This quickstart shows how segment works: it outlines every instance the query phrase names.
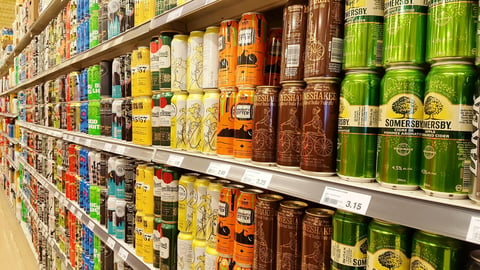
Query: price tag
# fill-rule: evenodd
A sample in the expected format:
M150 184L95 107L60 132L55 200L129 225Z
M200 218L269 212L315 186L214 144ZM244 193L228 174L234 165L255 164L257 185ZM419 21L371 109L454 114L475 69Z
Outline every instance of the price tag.
M86 139L86 145L87 147L91 147L91 145L92 141L90 139Z
M466 240L472 242L479 244L480 244L480 217L473 217L472 215L471 219L467 233Z
M326 187L321 198L320 203L326 205L356 213L364 215L366 214L371 198L371 196L355 192L351 192L346 190L339 189L331 187Z
M111 237L109 237L106 242L107 246L111 249L114 250L115 244L116 244L115 240Z
M229 171L231 167L231 165L217 162L210 162L210 163L207 169L207 174L214 175L214 176L223 177L223 178L227 177Z
M121 155L125 154L126 148L125 146L116 146L116 152Z
M113 145L108 143L107 142L104 146L104 150L108 152L110 152L112 148Z
M241 179L241 182L247 184L252 185L266 189L267 189L270 183L272 178L272 174L254 170L248 169L246 169Z
M60 199L60 205L62 206L66 206L65 203L65 198L66 197L60 196L59 201Z
M122 258L123 261L126 261L127 258L129 253L123 248L121 247L119 250L118 254L120 258Z
M75 213L76 208L75 207L73 204L70 204L70 209L69 207L70 211L70 212Z
M183 10L183 6L181 7L179 7L169 12L168 16L167 17L166 22L169 22L175 19L176 19L182 15Z
M206 0L204 5L207 5L216 1L217 0Z
M184 158L183 156L172 154L170 154L166 163L168 165L174 166L176 167L180 167L183 162Z
M88 224L87 222L87 226L92 232L94 230L95 226L94 222L91 220L89 220Z
M82 217L82 212L78 209L76 209L75 214L75 216L79 219L83 218Z

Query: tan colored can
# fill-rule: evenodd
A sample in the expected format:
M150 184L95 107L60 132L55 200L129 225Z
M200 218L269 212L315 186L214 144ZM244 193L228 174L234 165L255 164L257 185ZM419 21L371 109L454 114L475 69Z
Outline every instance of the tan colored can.
M152 215L145 215L143 218L143 245L142 243L143 249L142 253L143 257L143 261L147 263L153 263L154 259L153 241L154 221L154 216Z
M276 259L277 266L281 266L282 269L289 270L301 270L301 249L302 245L301 241L302 229L302 219L305 209L308 205L307 203L300 201L290 201L282 201L278 210L277 221L277 261Z
M216 154L217 138L218 117L219 107L219 102L220 94L217 89L209 89L204 92L203 98L203 117L202 122L204 143L202 152L205 154Z
M201 152L203 149L203 145L204 141L202 124L203 116L203 93L189 93L186 103L186 147L187 151L196 152Z
M210 182L216 178L214 177L205 176L201 176L195 181L194 186L196 201L194 205L193 224L194 231L193 232L195 239L199 239L206 240L207 224L209 204L208 197L208 187Z
M177 149L186 150L186 110L188 93L184 92L174 92L171 103L173 108L173 112L171 120L171 148Z
M330 263L331 243L333 227L332 223L332 219L334 212L333 210L318 208L308 208L303 219L302 230L302 269L317 270L327 270L331 269Z
M136 255L142 258L144 254L143 241L144 222L143 221L144 217L143 212L139 211L137 211L135 218L135 247Z
M178 201L178 228L180 232L193 233L193 221L194 205L196 201L195 191L194 184L196 180L201 174L196 173L187 173L181 175L179 182Z
M282 196L274 194L263 194L258 196L257 203L255 207L255 237L254 258L253 267L256 269L276 269L276 249L277 227L277 212L280 202L283 198Z
M300 166L301 170L308 174L323 176L327 176L335 174L336 168L336 150L338 123L338 118L340 85L337 79L313 79L307 81L307 87L303 93L302 120L302 136L301 159Z

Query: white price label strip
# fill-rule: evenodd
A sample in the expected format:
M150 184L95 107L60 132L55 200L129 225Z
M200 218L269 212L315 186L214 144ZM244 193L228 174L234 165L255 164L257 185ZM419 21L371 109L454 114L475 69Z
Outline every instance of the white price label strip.
M87 226L92 232L94 230L95 226L94 222L91 220L90 220L87 225Z
M113 145L108 143L107 142L104 146L104 150L108 152L111 151Z
M75 208L74 204L70 204L70 209L69 207L70 211L70 212L75 213L76 208Z
M110 236L107 240L106 245L107 243L107 245L110 249L114 250L115 244L116 244L115 240L111 237Z
M125 146L116 146L116 151L117 153L122 155L125 154L126 149Z
M92 142L90 139L86 139L86 146L89 147L91 146Z
M183 6L181 7L179 7L169 12L169 13L167 17L166 22L170 22L170 21L174 20L182 15L183 10Z
M121 247L119 250L118 254L120 258L122 258L123 261L126 261L129 253L123 248Z
M228 174L231 167L232 166L227 164L216 162L210 162L210 163L207 169L207 174L225 178Z
M268 187L270 183L272 178L272 174L254 170L248 169L246 169L241 179L241 182L247 184L252 185L266 189L268 189Z
M480 217L473 217L472 215L471 219L467 233L466 240L472 242L479 244L480 244Z
M173 154L170 154L166 163L168 165L174 166L176 167L180 167L183 162L184 158L185 157Z
M320 203L326 205L356 213L365 215L366 213L372 196L363 194L335 188L331 187L326 187L321 198Z
M205 5L207 5L216 1L217 0L206 0L205 3Z

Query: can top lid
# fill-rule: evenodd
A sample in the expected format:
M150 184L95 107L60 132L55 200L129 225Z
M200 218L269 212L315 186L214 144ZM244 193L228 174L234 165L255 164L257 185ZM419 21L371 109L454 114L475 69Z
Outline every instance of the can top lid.
M222 179L216 179L218 180L214 180L210 183L217 184L226 185L231 183L231 181L230 180Z
M306 210L306 214L318 217L331 217L334 213L334 211L329 209L323 208L309 208Z
M479 263L480 263L480 249L476 249L478 250L472 250L470 253L470 257L474 262Z
M245 268L250 269L254 266L253 265L243 264L236 262L236 265L240 268Z
M263 85L261 86L257 86L257 90L260 89L267 89L278 90L281 88L277 86L267 86Z
M261 194L260 196L259 194L258 200L266 201L271 202L275 202L283 200L283 197L281 195L275 194Z
M148 47L146 46L139 46L138 49L148 49Z
M224 258L227 259L232 259L233 257L233 255L224 254L220 253L218 253L218 257Z
M213 30L218 30L219 28L219 26L210 26L206 28L206 31L210 30L208 29Z
M474 64L468 61L456 60L447 60L449 61L445 61L437 62L431 65L431 67L445 65L472 65Z
M238 91L237 87L233 86L229 86L227 87L222 87L221 86L220 91Z
M378 73L374 70L349 70L345 73L346 75L351 74L376 74Z
M407 65L395 65L397 66L392 66L387 68L386 71L392 70L405 69L424 70L423 69L421 66Z
M221 23L232 22L238 22L238 20L234 19L227 19L222 21L221 22Z
M331 77L313 77L311 78L305 78L304 80L308 83L325 82L331 82L336 83L341 80L339 79L341 78Z
M236 87L240 90L255 90L256 86L255 88L255 85L240 85L242 86L238 86Z
M199 173L191 172L189 173L185 173L181 175L189 176L198 177L201 175Z
M242 193L255 194L263 194L264 192L263 190L251 188L247 188L249 189L242 189L241 191Z
M303 81L287 81L283 83L282 84L282 88L288 86L302 86L302 88L305 84L305 82Z
M374 222L379 223L386 225L392 225L401 226L401 225L387 221L380 219L374 218L376 219L373 219Z
M204 35L204 31L196 30L195 31L191 31L190 34L190 36L202 36Z
M174 38L176 37L179 38L188 37L188 35L184 34L176 34L175 33Z
M217 93L220 91L218 89L214 88L210 88L208 89L204 89L204 92L207 93Z
M289 200L285 201L282 201L280 204L281 207L292 209L300 209L308 207L308 205L306 202L293 200Z
M224 186L224 188L233 189L244 189L245 187L244 185L238 184L228 184Z
M258 15L263 15L263 13L257 12L245 12L247 13L243 13L242 16L246 15L250 15L251 14L255 15L260 14Z
M212 181L217 180L217 178L213 176L206 175L202 175L197 179L199 180L203 180Z

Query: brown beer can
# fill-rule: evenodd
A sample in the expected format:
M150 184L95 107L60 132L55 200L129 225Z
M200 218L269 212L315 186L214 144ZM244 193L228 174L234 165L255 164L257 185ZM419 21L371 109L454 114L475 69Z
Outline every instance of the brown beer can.
M308 12L307 0L296 0L292 1L288 1L283 10L283 23L282 52L281 67L280 80L282 84L286 82L296 81L300 81L304 79L304 57L306 25Z
M319 77L339 77L342 70L343 53L344 17L344 0L338 0L326 1L320 0L309 0L309 11L306 37L304 78Z
M253 122L252 147L252 161L255 163L269 163L274 164L276 155L276 138L275 134L276 132L278 105L278 88L273 86L259 86L256 90L254 97Z
M277 269L288 270L301 270L301 251L302 243L301 239L302 231L302 218L304 213L304 209L309 205L302 201L287 200L280 203L280 205L277 216L277 243L276 257Z
M264 71L264 80L263 84L270 86L280 86L281 57L282 51L281 47L282 43L282 28L271 28L269 34L267 47L265 60L266 60Z
M255 216L255 207L258 195L262 194L264 191L257 189L242 189L237 204L238 203L235 224L235 231L234 252L233 257L235 262L242 265L249 266L253 265L254 253Z
M277 222L277 212L280 201L284 199L282 196L274 194L261 194L258 198L255 208L255 237L254 242L255 242L253 267L259 270L276 269L275 258L276 254Z
M277 136L276 159L277 166L286 169L298 169L300 162L300 142L301 136L302 106L303 92L305 87L303 82L299 82L293 83L284 84L280 92L279 97L278 115Z
M336 144L337 140L339 95L340 87L339 81L334 79L308 79L306 88L303 93L302 120L301 157L300 168L304 173L322 176L326 176L335 174L336 168Z
M303 220L302 231L303 229L302 238L302 269L315 270L330 270L331 239L332 237L332 217L335 211L321 208L310 208L306 210Z
M244 189L243 185L234 184L224 185L221 191L219 197L218 221L217 240L217 252L224 255L233 256L234 250L234 243L235 225L237 206L237 202L240 195L240 189Z

